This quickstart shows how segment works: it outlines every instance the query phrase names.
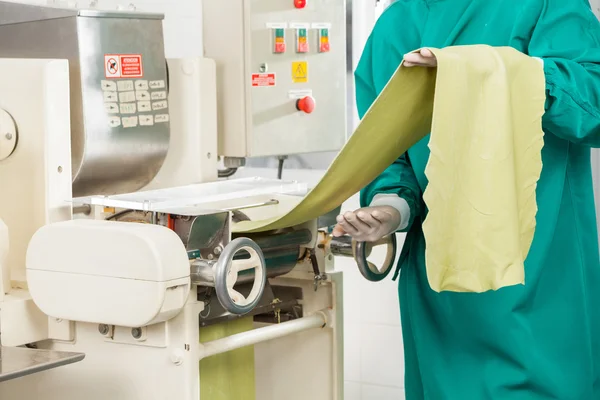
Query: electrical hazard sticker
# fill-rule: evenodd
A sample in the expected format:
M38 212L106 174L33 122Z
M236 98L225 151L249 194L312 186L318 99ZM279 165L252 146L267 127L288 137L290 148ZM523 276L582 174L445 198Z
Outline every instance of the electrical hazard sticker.
M301 61L299 62L292 62L292 79L293 83L308 83L308 63L305 61Z
M252 87L270 87L275 86L276 82L276 77L274 73L254 73L256 74L252 74Z
M142 55L138 54L108 54L104 56L105 72L105 78L139 78L143 77L143 70Z

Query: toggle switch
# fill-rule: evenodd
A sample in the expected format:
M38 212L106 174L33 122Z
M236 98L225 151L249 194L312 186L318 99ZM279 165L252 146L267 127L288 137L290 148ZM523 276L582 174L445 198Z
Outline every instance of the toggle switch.
M297 100L296 105L296 107L298 111L302 111L307 114L311 114L314 111L315 107L315 101L311 96L307 96Z
M318 48L320 53L325 53L330 51L329 33L329 29L325 28L321 28L318 32L318 41L319 46Z
M277 29L273 29L274 41L274 45L273 52L276 54L281 54L286 52L285 35L285 30L282 28L275 28Z
M296 52L299 53L307 53L309 50L308 45L307 34L308 30L305 28L299 28L301 29L297 29L296 36Z

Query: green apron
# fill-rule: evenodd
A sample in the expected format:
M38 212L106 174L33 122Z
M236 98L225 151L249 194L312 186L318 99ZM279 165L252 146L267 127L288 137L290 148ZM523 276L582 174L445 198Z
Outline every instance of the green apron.
M399 292L405 354L405 384L407 400L546 400L600 400L600 265L590 159L590 147L600 147L600 25L585 0L397 0L380 18L366 46L356 74L356 92L359 115L363 115L396 69L405 53L423 46L440 48L455 45L483 44L513 47L529 55L543 58L547 84L546 113L543 120L545 146L542 154L544 167L537 191L538 211L535 237L526 264L526 284L483 294L433 292L427 281L424 256L425 244L421 224L427 212L421 196L427 185L424 171L428 158L427 138L413 147L360 193L363 207L378 193L396 193L410 203L411 219L401 261Z

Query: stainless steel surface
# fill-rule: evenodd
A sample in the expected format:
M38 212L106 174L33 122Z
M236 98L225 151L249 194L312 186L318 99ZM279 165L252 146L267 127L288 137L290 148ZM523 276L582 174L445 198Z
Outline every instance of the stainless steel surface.
M160 13L139 12L119 11L93 10L79 10L78 15L83 17L106 18L115 18L138 19L164 19L164 14Z
M69 60L71 91L71 142L74 197L96 194L113 194L137 191L151 181L160 169L168 151L170 124L166 122L149 125L124 128L121 118L118 126L111 127L112 118L139 116L137 108L135 114L114 113L105 103L105 95L119 96L116 90L107 90L106 85L114 86L119 81L131 81L134 86L141 81L167 81L161 16L144 15L129 18L127 13L108 14L103 12L101 18L89 13L0 2L0 58L39 58L65 59ZM111 54L142 54L143 78L106 79L105 74L105 56ZM159 111L151 111L142 115L168 114L168 107ZM122 104L117 101L109 103L118 109Z
M193 284L202 286L211 287L215 287L215 277L214 268L216 261L210 260L197 259L191 263L190 268L190 279Z
M339 237L335 237L331 238L329 245L330 250L333 255L336 256L350 257L354 257L354 252L353 239L349 236L343 236Z
M74 206L72 211L74 215L75 214L81 214L86 215L86 216L91 214L92 208L90 205L81 205L79 206Z
M229 241L229 213L225 212L189 217L178 217L175 221L175 231L181 238L188 251L199 250L202 259L211 260L216 258L215 250L224 248Z
M263 250L263 254L265 262L267 278L274 278L291 272L296 265L301 254L301 250L299 246L281 249L273 249ZM190 270L190 277L193 284L208 287L215 287L215 281L214 265L216 261L212 260L197 259L191 263ZM236 286L245 284L253 282L255 275L254 270L248 270L239 272Z
M100 324L98 327L98 330L101 335L106 335L110 332L110 328L108 325L104 324Z
M43 350L24 348L2 347L2 357L0 360L0 382L6 381L39 372L58 367L78 362L84 359L85 355L81 353L62 352Z
M235 169L240 168L245 166L247 161L245 158L237 157L225 157L224 156L223 161L225 168L230 168Z
M306 229L278 233L276 234L245 234L245 236L250 238L259 245L263 251L293 247L294 248L298 246L309 244L312 240L312 234L310 230Z
M60 18L73 17L77 16L78 11L74 9L64 9L49 7L43 7L3 1L4 2L0 2L0 25L15 24L34 21L56 19Z
M292 271L297 264L303 253L303 247L311 242L312 238L312 234L310 230L299 230L272 234L246 234L245 236L253 240L262 249L266 264L267 277L272 278L287 274ZM251 270L241 272L238 276L238 283L244 283L253 281L255 273Z

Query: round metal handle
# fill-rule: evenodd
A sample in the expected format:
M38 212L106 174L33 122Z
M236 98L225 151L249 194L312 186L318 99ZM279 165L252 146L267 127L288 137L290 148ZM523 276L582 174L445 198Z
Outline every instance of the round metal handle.
M375 282L381 281L389 275L393 268L397 250L397 244L396 235L392 234L375 243L355 242L354 249L354 257L360 272L367 280ZM382 268L380 269L372 263L367 260L367 258L372 248L381 244L387 244L387 251L385 260Z
M248 238L237 238L230 242L225 248L221 254L215 266L215 290L220 304L228 311L234 314L241 315L246 314L256 307L262 296L266 283L266 265L263 253L260 248L255 242ZM246 297L234 289L235 284L237 281L239 272L245 271L255 269L254 281L250 294ZM249 259L234 260L234 256L241 251L245 251L250 255Z

